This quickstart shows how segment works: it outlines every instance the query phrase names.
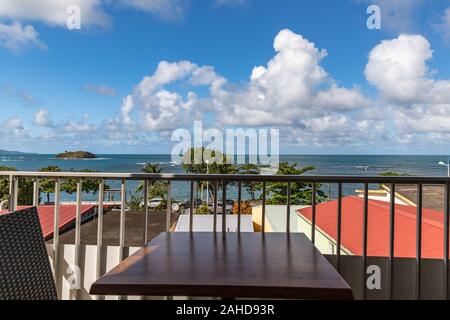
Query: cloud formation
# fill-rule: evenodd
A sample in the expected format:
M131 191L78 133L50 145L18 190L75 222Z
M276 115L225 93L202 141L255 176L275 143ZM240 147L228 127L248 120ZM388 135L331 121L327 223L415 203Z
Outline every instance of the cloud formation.
M183 0L116 0L117 3L122 6L139 10L148 13L154 14L166 20L178 20L182 18L189 7L189 1Z
M306 142L306 137L327 140L349 139L348 132L356 129L361 133L361 137L366 137L368 133L378 128L375 124L371 127L371 120L353 119L350 113L357 113L371 106L371 101L363 96L357 87L347 88L340 86L322 67L321 62L327 55L327 51L318 49L312 42L287 29L279 32L274 40L275 56L264 66L255 66L247 82L239 83L232 83L216 72L213 66L201 66L189 61L168 62L161 61L152 75L146 76L138 83L130 94L124 98L120 111L120 117L108 120L106 129L116 137L121 130L124 138L137 132L158 133L163 136L169 131L182 127L191 127L194 119L204 119L212 125L221 127L228 126L255 127L276 126L297 132L297 142ZM208 95L199 97L199 91L206 92L202 87L207 89Z
M194 120L204 120L205 126L224 127L277 127L281 129L282 145L300 147L330 147L343 146L365 150L375 145L388 148L401 145L445 145L450 137L450 80L436 78L437 70L431 70L428 63L433 56L433 51L428 40L422 35L403 34L395 38L383 41L370 51L364 73L368 83L376 89L377 95L368 99L357 86L344 87L323 68L323 61L327 56L327 51L319 48L312 42L300 35L286 29L279 32L273 42L274 54L265 65L254 67L247 81L233 83L218 73L213 66L201 65L185 60L173 62L161 61L153 73L143 77L124 98L116 116L99 123L90 123L86 117L80 121L71 120L54 124L46 110L41 108L34 117L34 126L46 129L45 138L70 137L92 144L91 137L94 133L98 142L103 144L131 146L166 141L169 132L178 128L191 128ZM12 118L3 124L4 129L16 133L27 133L23 121L18 118Z
M397 38L384 41L378 45L371 51L365 73L367 80L378 89L382 100L386 106L390 107L393 111L398 134L406 136L425 134L450 134L450 80L438 80L434 79L427 63L433 56L433 52L427 39L420 35L401 35Z
M368 106L370 102L355 88L347 88L341 87L332 79L321 65L322 60L327 56L326 50L320 50L311 42L290 30L286 29L278 33L274 41L275 56L264 66L257 66L253 69L249 83L236 89L227 89L227 81L221 81L211 89L215 109L223 114L222 122L227 125L260 126L281 124L299 126L304 125L303 120L315 117L321 117L337 111L343 112Z
M138 124L141 129L149 131L163 131L172 130L190 122L195 117L197 102L197 96L192 90L184 95L165 87L183 81L194 87L207 86L221 79L210 66L200 66L188 61L181 61L172 63L165 61L161 61L157 67L153 75L144 77L139 84L137 84L132 93L124 99L121 109L121 119L110 120L110 125L113 125L117 121L136 129L135 121L132 120L132 113L137 107L140 121Z
M50 117L49 112L47 109L43 109L43 108L37 111L34 117L34 122L32 123L38 127L53 127L53 122Z
M439 24L435 25L435 29L439 32L442 33L443 39L448 42L450 42L450 7L444 11L441 22Z
M116 90L113 88L105 85L87 84L84 86L84 90L88 92L90 92L103 96L109 96L111 97L116 95Z
M67 22L68 15L67 10L69 6L76 5L80 7L82 15L82 22L84 27L107 27L111 23L110 18L104 9L102 0L20 0L2 0L0 3L0 18L13 20L17 20L35 22L39 21L51 26L65 27Z
M15 21L10 24L6 24L0 23L0 46L17 53L29 46L35 46L42 50L48 49L44 42L39 39L39 35L32 25L22 25L22 22Z
M398 33L411 32L414 28L416 14L425 2L424 0L394 0L396 1L388 0L355 0L368 5L377 5L381 7L382 21L382 28L392 32Z

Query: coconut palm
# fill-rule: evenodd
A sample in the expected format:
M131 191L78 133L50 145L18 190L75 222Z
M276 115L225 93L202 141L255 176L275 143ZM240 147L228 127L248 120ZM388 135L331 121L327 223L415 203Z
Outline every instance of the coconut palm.
M161 181L149 181L148 184L149 195L150 197L157 196L162 196L164 199L165 193L163 196L161 190L165 190L165 187L166 183ZM159 164L147 164L140 170L144 173L151 174L158 174L162 173L162 169ZM136 191L140 193L143 193L144 189L144 182L142 182L136 187Z
M229 175L238 173L237 167L230 163L229 157L219 152L202 147L197 149L193 148L187 151L183 158L183 163L182 165L183 169L186 173L197 174L227 174ZM209 183L209 190L212 200L214 200L215 187L213 183ZM201 181L197 183L197 187L204 188L208 183ZM200 159L195 159L196 155L201 155ZM206 160L208 160L208 165L206 164ZM219 189L222 187L220 184Z

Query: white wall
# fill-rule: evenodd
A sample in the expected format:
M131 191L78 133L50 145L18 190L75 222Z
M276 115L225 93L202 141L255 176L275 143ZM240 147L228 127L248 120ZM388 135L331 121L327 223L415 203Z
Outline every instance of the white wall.
M56 285L59 298L63 300L73 300L77 299L86 300L91 300L96 298L88 294L92 284L96 279L97 257L97 246L85 245L80 245L80 280L82 284L81 289L76 297L77 290L71 290L70 283L75 277L73 273L75 260L75 245L60 245L58 252L59 256L58 259ZM120 263L119 255L120 251L120 247L110 246L103 246L101 252L101 269L103 274L111 270ZM48 244L47 247L52 267L54 252L52 244ZM123 250L131 255L140 248L126 248ZM117 297L106 297L106 299L117 299Z

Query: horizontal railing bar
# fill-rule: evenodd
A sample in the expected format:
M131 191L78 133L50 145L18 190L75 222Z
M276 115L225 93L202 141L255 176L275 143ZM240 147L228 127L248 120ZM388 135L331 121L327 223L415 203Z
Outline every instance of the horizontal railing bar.
M326 176L306 176L284 175L220 175L214 174L210 175L204 174L156 174L134 173L102 173L98 172L94 173L78 172L39 172L5 171L0 173L0 177L6 177L10 176L19 177L50 178L73 178L96 179L109 179L114 180L118 179L139 180L147 179L152 180L192 181L202 180L207 181L217 180L236 181L285 182L294 182L345 183L384 183L389 184L393 182L397 184L416 184L421 181L424 184L444 184L450 182L450 177L430 177L422 176L394 177L372 176L350 176L346 175Z

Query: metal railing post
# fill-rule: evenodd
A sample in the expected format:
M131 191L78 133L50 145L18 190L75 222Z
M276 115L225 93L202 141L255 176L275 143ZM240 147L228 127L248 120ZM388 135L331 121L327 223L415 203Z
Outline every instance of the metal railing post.
M15 177L14 180L14 189L13 206L14 210L12 211L16 211L18 207L19 193L19 177Z
M167 201L166 218L166 231L169 232L170 232L171 226L172 208L172 182L170 181L169 180L168 185Z
M316 210L317 200L317 188L316 183L313 183L312 192L312 221L311 238L314 245L316 242L316 222L317 214Z
M214 182L214 194L213 215L214 215L213 219L213 223L214 233L218 232L217 231L217 222L218 204L218 194L219 182L220 181L216 180Z
M102 178L99 184L98 199L98 213L97 224L98 222L97 231L97 250L96 273L96 279L99 279L102 274L102 261L103 239L103 218L104 210L103 206L104 200L104 190L105 184ZM99 300L103 298L102 296L96 296L96 299Z
M126 183L125 179L122 179L121 184L121 199L120 220L119 240L120 254L120 260L121 262L124 258L125 254L124 255L125 240L126 216L125 218L126 206Z
M291 182L288 182L287 187L287 199L286 204L287 208L286 217L287 221L286 222L286 231L289 235L291 232L291 192Z
M148 186L149 183L147 179L145 179L144 181L143 179L144 188L143 193L144 191L144 201L143 199L144 205L144 218L143 225L144 223L143 230L143 243L144 245L147 244L148 240L148 217L149 213L148 202L149 201Z
M367 264L368 242L368 215L369 193L369 184L366 182L364 185L364 198L363 221L363 252L362 275L362 296L363 300L366 300L366 276Z
M77 183L76 204L75 232L75 256L74 267L77 269L72 272L76 273L78 269L82 273L82 269L80 265L80 261L81 239L81 217L82 195L82 180L78 179ZM80 289L75 289L74 299L78 301L79 297ZM80 286L83 286L82 274L79 275Z
M445 215L444 216L444 279L443 283L444 291L444 300L449 300L449 286L448 282L449 262L449 248L450 242L449 238L450 220L450 184L448 181L445 185L444 198L445 203L444 206Z
M226 211L227 203L226 204L227 196L227 181L225 180L223 180L222 195L222 231L223 235L225 235L227 231L227 215Z
M390 249L389 256L389 275L390 293L389 291L390 300L394 300L394 277L395 243L395 219L396 191L396 187L395 183L391 183L390 204L390 241L389 245Z
M337 269L339 273L341 269L341 250L342 220L342 183L338 183L338 194L337 215Z
M190 203L189 228L189 232L191 233L193 232L193 228L194 210L194 188L195 182L196 181L192 180L190 186ZM196 200L195 202L197 202Z
M15 201L14 199L15 193L15 179L13 175L10 175L9 178L9 186L8 211L11 212L15 211L14 205Z
M39 194L40 196L39 187L39 179L40 178L36 177L33 182L33 206L37 207L39 204Z
M57 277L58 256L59 240L59 223L60 201L60 189L61 185L60 183L60 179L56 179L55 182L55 191L54 212L54 221L53 240L54 258L53 260L55 281L59 281Z
M422 182L418 182L417 191L417 222L416 243L417 241L416 247L417 251L416 256L416 299L421 301L421 274L422 252L422 218L423 196L423 186Z
M238 184L238 233L241 233L241 220L242 200L242 181L239 181Z
M262 233L264 234L266 231L266 195L267 189L266 191L267 186L265 180L263 183L262 200Z

